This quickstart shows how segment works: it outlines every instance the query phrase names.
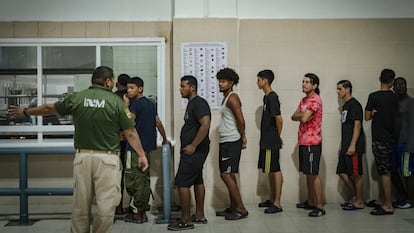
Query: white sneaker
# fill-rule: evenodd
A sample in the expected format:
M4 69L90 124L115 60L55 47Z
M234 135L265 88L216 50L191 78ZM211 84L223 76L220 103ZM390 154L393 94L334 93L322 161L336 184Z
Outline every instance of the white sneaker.
M412 206L409 202L405 201L402 201L398 203L395 205L395 208L404 209L412 208Z

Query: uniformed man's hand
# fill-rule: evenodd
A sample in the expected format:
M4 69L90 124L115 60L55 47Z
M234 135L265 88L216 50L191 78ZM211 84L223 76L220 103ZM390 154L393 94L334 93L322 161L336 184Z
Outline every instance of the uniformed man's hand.
M24 117L24 107L22 106L17 106L11 105L9 109L8 108L8 112L12 117L13 118L20 118Z

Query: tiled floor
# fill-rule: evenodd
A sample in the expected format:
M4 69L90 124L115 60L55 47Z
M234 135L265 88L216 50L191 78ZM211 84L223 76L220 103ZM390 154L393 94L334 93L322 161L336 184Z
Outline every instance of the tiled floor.
M195 229L184 232L219 233L309 233L375 233L414 233L414 208L403 210L396 210L394 215L382 216L373 216L369 214L371 208L355 211L343 211L338 204L327 204L325 207L327 215L317 218L311 218L306 215L308 211L301 209L297 209L293 205L285 205L282 213L272 214L264 214L262 209L255 206L248 206L249 213L249 217L245 219L234 221L227 221L222 217L215 217L215 209L211 208L207 209L208 224L196 225ZM29 218L41 218L43 219L30 226L5 226L9 219L17 219L18 216L8 212L7 207L0 206L0 233L54 233L69 232L70 222L68 211L62 214L62 208L58 209L54 207L46 209L44 207L35 209L37 213L49 213L53 211L60 213L55 215L31 214ZM138 232L153 233L172 232L167 230L167 224L155 224L156 213L150 215L150 222L142 224L125 223L124 221L117 220L114 225L112 232L117 233ZM173 216L179 215L179 212L173 212Z

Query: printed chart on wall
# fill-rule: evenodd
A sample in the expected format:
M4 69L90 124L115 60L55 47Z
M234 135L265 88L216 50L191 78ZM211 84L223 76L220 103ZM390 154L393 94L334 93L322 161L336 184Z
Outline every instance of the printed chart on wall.
M192 75L198 79L198 95L206 99L209 104L211 109L217 109L220 107L223 97L219 90L218 83L216 75L219 70L227 67L227 44L224 42L191 42L187 43L182 43L182 76L187 75ZM184 109L188 101L183 98L182 105Z

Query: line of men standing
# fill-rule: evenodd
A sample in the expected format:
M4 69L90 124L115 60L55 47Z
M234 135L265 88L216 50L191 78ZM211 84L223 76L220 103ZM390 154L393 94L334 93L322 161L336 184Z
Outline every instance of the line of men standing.
M369 95L368 102L365 108L365 120L372 120L372 148L378 173L382 187L379 202L373 205L372 215L388 215L394 213L393 204L401 207L401 203L391 203L391 174L393 170L399 177L404 175L401 196L406 197L407 190L413 189L412 181L407 174L414 174L414 156L407 138L401 139L397 125L401 121L398 116L402 117L403 125L412 127L413 112L414 104L398 105L398 100L408 99L405 78L396 79L394 91L390 90L394 82L395 74L392 70L384 69L380 74L381 89ZM241 108L241 102L237 94L233 92L233 86L238 84L239 78L236 72L228 67L216 73L220 89L224 96L222 104L219 132L219 168L221 176L228 190L231 205L224 210L215 212L217 216L224 216L226 220L236 220L248 217L248 212L243 204L235 175L238 174L241 151L247 144L244 119ZM322 183L319 174L319 166L322 153L322 101L319 95L319 77L312 73L306 73L302 82L302 90L305 95L290 119L300 122L298 133L299 155L299 171L306 175L307 200L297 204L297 208L310 209L309 217L319 217L326 214L323 205ZM337 173L352 193L350 200L341 204L343 210L357 210L366 207L363 198L362 157L365 152L365 135L362 124L364 114L360 103L352 95L352 83L347 80L342 80L337 83L337 96L345 102L341 108L341 142L338 158ZM264 212L269 214L283 211L280 201L283 179L279 162L279 151L284 144L280 136L283 126L278 95L270 88L275 76L271 70L262 70L257 75L257 86L264 91L258 168L269 176L270 198L264 202L259 203L259 207L266 207ZM186 170L189 179L193 181L196 176L198 182L188 183L179 188L181 205L185 207L179 220L168 225L169 230L179 230L194 229L194 223L207 223L204 213L204 187L202 177L202 167L209 149L204 149L201 157L186 152L187 144L183 144L181 151L180 165L176 178L176 186ZM186 126L189 115L197 115L197 110L204 114L198 115L198 121L205 116L210 122L211 114L205 101L197 95L197 82L194 76L184 76L181 80L181 93L184 98L188 98L190 103L195 98L200 99L197 107L191 104L187 105L181 136L186 133ZM205 122L203 131L193 131L193 141L187 141L194 152L198 141L196 136L205 136L204 140L208 140L208 127ZM196 213L190 217L189 198L189 188L195 184ZM188 163L190 154L197 163L197 171L189 169L195 164Z
M169 230L180 231L194 228L194 223L207 223L204 213L204 186L202 176L202 170L208 151L209 144L204 144L200 149L207 145L207 148L195 153L201 141L209 142L208 131L211 114L207 102L197 95L197 79L193 76L184 76L181 80L180 90L182 97L189 99L184 118L185 122L181 132L181 152L180 163L174 183L178 186L182 211L180 219L168 225ZM243 204L237 183L236 174L239 170L241 150L246 148L247 142L245 131L245 123L241 108L241 102L237 94L233 92L233 87L238 84L239 77L235 71L226 67L218 72L219 87L224 96L222 104L219 132L219 166L221 177L227 187L230 199L230 206L224 210L215 212L217 216L224 216L226 220L238 220L248 217L248 212ZM319 96L319 78L314 74L310 73L305 75L302 84L303 91L306 95L302 100L297 110L292 116L292 120L301 122L299 130L300 155L300 170L307 174L308 190L308 198L315 206L309 214L312 218L327 214L322 207L322 185L318 175L321 150L321 144L322 102ZM272 90L271 85L275 77L271 70L262 70L257 75L257 86L264 91L258 168L268 175L270 190L270 199L262 203L259 203L259 207L267 207L264 212L268 214L277 213L283 211L280 201L283 179L279 162L279 151L284 143L280 137L283 126L278 95ZM190 217L190 201L189 188L194 185L196 208L196 213ZM198 130L188 130L189 122L196 123ZM192 134L191 140L182 135ZM183 177L186 177L187 182L183 182ZM310 205L306 200L306 204Z
M127 79L127 93L123 95L123 100L107 93L114 87L114 74L111 68L103 66L94 69L91 88L68 96L60 101L31 108L12 106L8 111L14 118L33 115L72 114L74 118L76 155L74 161L74 199L71 232L89 232L92 200L95 196L98 208L93 221L92 232L110 232L116 207L120 202L121 165L118 156L121 149L119 141L120 128L127 142L124 155L127 192L131 197L131 211L125 219L137 223L148 222L145 212L148 208L149 188L148 155L156 146L156 127L163 138L163 143L170 143L165 136L165 131L157 115L155 105L143 96L143 80L138 77ZM374 207L370 214L377 215L394 214L394 207L409 208L413 204L404 199L413 192L414 158L414 100L407 95L406 79L396 78L394 71L385 68L380 75L381 89L370 94L365 109L365 120L372 120L372 149L382 188L379 200L370 201L367 205ZM206 100L197 95L197 79L193 76L182 76L180 86L181 96L189 100L184 116L184 123L180 136L181 145L179 166L174 183L178 187L182 212L179 220L168 225L168 230L183 230L195 228L193 223L207 223L204 213L205 190L202 169L210 149L209 131L211 119L211 112ZM236 220L248 217L248 212L243 204L235 175L239 170L241 150L247 146L244 120L238 95L232 91L240 79L234 70L226 68L217 73L220 89L224 96L221 112L219 162L221 177L227 187L231 202L228 209L216 212L218 216L224 216L226 220ZM322 200L322 184L318 174L321 151L322 102L319 93L319 77L311 72L303 76L302 90L305 94L291 118L300 122L298 133L299 155L299 170L306 175L308 197L306 201L297 204L298 208L312 209L308 216L318 217L326 214ZM362 126L362 106L352 95L352 85L347 79L337 83L337 96L345 101L341 111L342 135L337 172L353 194L351 200L343 204L344 211L364 208L362 197L362 155L365 151L364 133ZM280 201L283 179L279 162L279 151L283 144L281 136L283 124L278 96L270 87L275 77L271 70L262 70L257 75L257 85L264 93L258 168L268 175L270 190L269 200L259 203L259 207L267 207L264 212L270 214L283 211ZM194 186L196 205L195 215L190 214L190 186ZM391 203L391 182L395 185L402 200ZM100 105L89 105L87 100L100 101ZM145 119L140 116L152 116ZM394 83L394 91L390 90Z

